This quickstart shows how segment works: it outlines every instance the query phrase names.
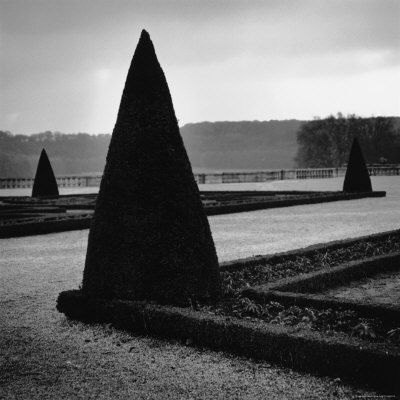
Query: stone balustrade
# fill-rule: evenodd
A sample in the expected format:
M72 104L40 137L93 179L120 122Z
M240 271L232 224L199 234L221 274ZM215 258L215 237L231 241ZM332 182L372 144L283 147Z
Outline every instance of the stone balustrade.
M288 169L276 170L227 172L217 173L199 173L195 174L195 179L198 184L227 183L262 182L277 180L298 179L318 179L340 177L345 175L346 168L309 168L307 169ZM59 188L68 187L100 187L101 175L93 175L91 176L65 176L57 177L57 181ZM11 188L29 188L33 186L34 178L0 178L0 189ZM394 166L368 166L370 176L383 176L400 175L400 165Z

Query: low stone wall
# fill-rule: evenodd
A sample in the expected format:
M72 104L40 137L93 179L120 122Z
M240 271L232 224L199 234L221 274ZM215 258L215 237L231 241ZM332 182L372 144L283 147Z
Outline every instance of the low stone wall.
M226 172L215 174L195 174L195 178L198 184L221 183L235 183L258 182L263 182L277 180L300 179L317 179L330 178L340 176L344 176L345 172L345 168L320 168L318 169L292 169L272 170L249 172Z
M228 183L264 182L276 180L301 179L319 179L341 177L345 175L346 168L311 168L309 169L293 169L269 170L250 172L230 172L214 173L194 174L197 184ZM67 176L57 177L58 188L69 187L99 187L102 175L94 175L92 176ZM0 189L21 188L28 188L32 187L34 178L0 178ZM391 176L395 175L400 176L400 166L381 166L377 167L371 165L368 169L370 176Z

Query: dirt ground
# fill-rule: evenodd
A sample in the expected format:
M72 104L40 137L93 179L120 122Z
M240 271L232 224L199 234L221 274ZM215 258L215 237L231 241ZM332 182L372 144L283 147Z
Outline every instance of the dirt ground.
M184 344L145 337L137 337L117 331L106 325L88 325L69 321L55 309L57 296L60 291L78 287L81 281L86 248L87 230L13 239L0 240L1 258L0 343L0 399L245 399L347 399L374 393L352 387L330 378L316 377L226 354L189 347Z

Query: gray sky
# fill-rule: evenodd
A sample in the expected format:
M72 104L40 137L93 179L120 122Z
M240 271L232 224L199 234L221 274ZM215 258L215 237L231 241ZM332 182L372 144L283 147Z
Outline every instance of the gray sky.
M189 122L227 120L311 119L315 116L324 117L338 112L353 113L363 116L400 115L400 0L128 0L0 0L0 129L20 133L29 133L47 130L96 133L112 132L128 68L142 28L146 29L150 34L168 81L180 126Z

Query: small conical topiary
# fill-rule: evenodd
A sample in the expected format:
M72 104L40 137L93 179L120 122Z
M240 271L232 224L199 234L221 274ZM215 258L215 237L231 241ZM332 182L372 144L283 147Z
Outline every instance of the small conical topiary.
M372 187L370 178L359 143L357 139L358 138L354 138L351 149L343 186L343 191L351 193L358 192L372 192Z
M32 192L32 197L58 196L59 194L57 182L55 176L45 149L42 150L37 168L34 182Z
M82 289L84 296L109 298L144 299L173 304L188 304L189 299L215 298L220 292L219 265L208 221L204 211L199 192L180 133L169 90L164 74L158 62L150 35L143 30L132 60L123 92L116 124L113 131L89 237Z

